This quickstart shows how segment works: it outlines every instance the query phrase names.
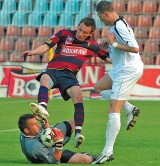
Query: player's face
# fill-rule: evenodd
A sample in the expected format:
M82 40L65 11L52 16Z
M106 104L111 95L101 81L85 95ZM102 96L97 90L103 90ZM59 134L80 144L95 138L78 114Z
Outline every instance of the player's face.
M36 119L34 118L30 119L28 119L27 123L28 121L27 125L28 123L26 130L25 131L27 135L31 136L35 136L39 133L40 129L40 127Z
M100 21L102 21L106 26L110 25L110 20L109 16L107 12L101 13L99 12L97 13L100 19Z
M93 31L92 33L92 28L93 27L87 26L83 23L82 23L78 26L77 30L76 37L78 40L84 41L88 36L92 36Z

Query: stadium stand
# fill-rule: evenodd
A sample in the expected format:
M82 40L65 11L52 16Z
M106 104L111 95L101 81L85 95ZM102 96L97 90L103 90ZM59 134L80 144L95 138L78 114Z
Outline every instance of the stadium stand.
M160 65L160 54L157 54L155 62L155 65Z
M141 58L142 60L145 65L153 65L154 63L154 57L149 55L143 54L142 53Z
M103 42L103 41L107 36L108 30L99 19L95 13L95 5L101 0L92 0L92 11L90 8L90 0L4 0L0 0L0 38L1 36L0 45L0 61L14 61L23 62L23 61L40 63L49 61L49 58L47 58L47 52L43 57L39 59L20 59L17 54L17 51L15 51L15 43L19 40L16 40L20 38L25 40L29 43L29 47L34 48L33 49L44 42L44 40L51 36L63 28L76 29L79 22L83 17L90 16L94 17L97 25L97 29L94 33L93 38L99 42ZM114 0L113 4L119 15L123 17L129 24L133 29L140 49L140 53L144 59L144 63L149 64L159 64L156 60L160 50L160 0ZM93 63L100 62L96 57L87 63ZM4 40L8 40L7 38L13 39L4 46ZM154 60L149 60L150 55ZM48 29L44 27L49 27Z

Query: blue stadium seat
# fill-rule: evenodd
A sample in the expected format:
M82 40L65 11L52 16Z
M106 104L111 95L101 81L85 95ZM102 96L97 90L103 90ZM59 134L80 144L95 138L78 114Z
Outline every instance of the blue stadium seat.
M70 12L72 14L79 13L79 1L71 0L67 0L65 4L65 7L64 12Z
M60 17L58 25L63 27L70 28L73 26L73 21L72 14L70 13L63 13L59 15L61 16Z
M14 0L4 0L2 6L2 10L9 13L13 13L16 12L16 1Z
M41 24L42 26L42 18L41 14L36 12L33 12L29 14L28 19L28 25L31 26L35 26L37 29Z
M78 25L82 18L89 16L88 15L84 13L78 13L77 15L76 13L74 24L74 26L78 26Z
M32 0L19 0L18 7L18 11L28 13L32 12Z
M93 17L96 23L96 27L102 29L105 25L101 20L100 22L99 16L97 14L93 14Z
M10 23L11 25L11 21L10 14L4 11L0 11L0 26L7 27Z
M85 14L89 15L91 10L90 5L90 1L88 0L82 0L80 7L80 11L81 13L85 13ZM94 1L92 1L92 13L95 13Z
M26 25L26 14L22 12L17 12L13 14L12 23L12 25L20 27L22 27Z
M44 15L43 26L56 27L57 25L57 15L58 14L49 12Z
M52 12L59 14L62 12L63 12L63 0L51 0L50 2L49 11Z
M44 13L48 12L48 4L47 0L36 0L34 5L34 9L33 12L37 12L42 14L46 14Z

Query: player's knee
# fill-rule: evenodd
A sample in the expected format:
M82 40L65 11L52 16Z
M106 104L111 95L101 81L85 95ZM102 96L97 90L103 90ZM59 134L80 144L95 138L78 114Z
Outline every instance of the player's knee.
M83 155L83 159L82 157L81 162L83 164L88 164L92 163L92 157L91 157L88 155Z

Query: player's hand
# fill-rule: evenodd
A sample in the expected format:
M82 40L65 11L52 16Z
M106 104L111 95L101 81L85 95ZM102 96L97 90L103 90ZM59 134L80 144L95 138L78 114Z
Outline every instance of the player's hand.
M51 136L51 137L55 143L55 148L58 150L62 150L63 148L63 144L64 136L62 132L58 129L57 128L53 128L50 134Z
M32 51L26 51L22 53L21 56L22 57L35 55L36 54Z

